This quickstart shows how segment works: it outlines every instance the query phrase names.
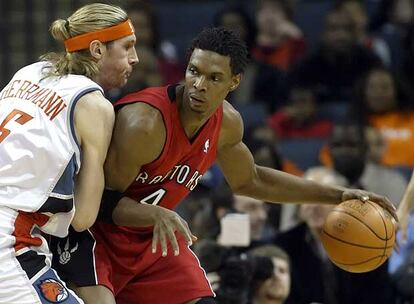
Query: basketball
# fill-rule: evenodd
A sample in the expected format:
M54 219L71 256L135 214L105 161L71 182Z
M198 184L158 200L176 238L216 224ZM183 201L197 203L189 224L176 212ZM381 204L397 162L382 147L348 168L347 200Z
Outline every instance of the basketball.
M372 202L368 201L364 203L359 200L355 199L343 202L334 208L328 215L325 221L321 239L328 256L333 263L342 269L349 272L358 273L368 272L375 269L384 263L391 254L394 247L396 227L395 221L389 213L380 206Z

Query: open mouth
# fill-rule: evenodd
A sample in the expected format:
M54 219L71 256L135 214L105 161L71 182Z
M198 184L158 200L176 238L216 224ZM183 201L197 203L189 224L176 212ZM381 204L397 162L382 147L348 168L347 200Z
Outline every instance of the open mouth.
M190 102L191 104L196 106L200 106L206 102L202 100L195 97L190 96Z

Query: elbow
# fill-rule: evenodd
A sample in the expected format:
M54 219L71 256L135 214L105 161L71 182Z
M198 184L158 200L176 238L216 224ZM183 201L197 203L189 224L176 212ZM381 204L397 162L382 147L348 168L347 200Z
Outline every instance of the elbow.
M258 187L261 184L259 176L256 171L250 178L246 179L242 182L239 183L235 185L231 185L231 188L234 194L245 196L252 196L256 195Z
M230 187L232 188L232 192L237 195L246 196L250 196L252 193L252 184L249 183L245 184Z
M94 223L96 219L96 217L84 217L82 218L74 216L76 217L73 219L71 224L75 231L80 232L82 232L90 228Z

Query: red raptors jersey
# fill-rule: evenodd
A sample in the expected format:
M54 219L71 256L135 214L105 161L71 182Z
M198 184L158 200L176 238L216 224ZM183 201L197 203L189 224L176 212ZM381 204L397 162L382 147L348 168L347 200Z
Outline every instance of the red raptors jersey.
M196 187L202 176L214 162L216 158L216 153L223 112L223 106L219 107L191 141L187 137L181 124L175 96L176 86L150 88L126 96L116 103L114 107L118 108L122 105L138 102L144 102L158 109L161 113L165 124L166 136L164 147L159 157L154 161L143 166L135 180L126 190L126 194L139 202L153 204L172 209Z

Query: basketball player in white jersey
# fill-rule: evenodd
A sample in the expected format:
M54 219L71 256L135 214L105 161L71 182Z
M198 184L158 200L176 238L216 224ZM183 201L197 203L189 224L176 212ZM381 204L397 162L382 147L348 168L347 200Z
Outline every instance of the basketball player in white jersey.
M87 229L95 222L104 186L103 166L111 136L114 119L113 107L103 94L104 90L121 87L125 84L134 64L138 62L134 45L136 40L133 28L125 12L119 7L102 4L91 4L80 8L66 20L56 20L51 27L52 36L57 40L64 40L65 50L62 54L51 53L44 55L41 61L22 68L13 77L7 86L0 93L0 304L83 303L61 280L51 267L51 256L45 238L45 234L61 237L66 236L70 223L78 232Z

